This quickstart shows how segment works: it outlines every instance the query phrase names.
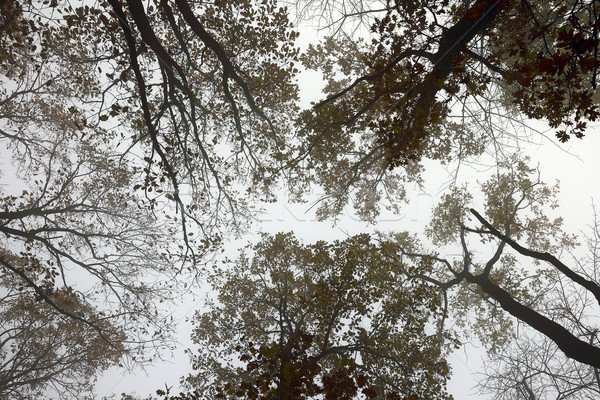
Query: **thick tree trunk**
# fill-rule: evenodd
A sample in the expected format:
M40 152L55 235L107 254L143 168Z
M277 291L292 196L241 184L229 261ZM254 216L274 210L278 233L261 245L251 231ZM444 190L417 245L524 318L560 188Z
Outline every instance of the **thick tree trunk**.
M469 282L474 283L480 286L482 290L493 298L500 304L502 308L518 319L526 323L555 342L562 352L568 357L596 368L600 368L600 348L594 346L579 339L562 326L528 307L515 300L508 292L489 281L487 276L477 275L479 276L468 275L465 279Z
M585 278L569 268L554 256L548 253L544 253L525 248L507 236L503 234L494 227L474 209L470 209L470 211L490 232L493 235L510 246L521 254L533 258L550 263L568 278L577 283L593 294L599 305L600 303L600 286L594 282Z
M441 88L451 73L455 66L455 59L470 41L490 24L506 5L507 0L478 0L465 14L458 22L444 32L441 38L437 52L433 56L434 67L425 77L422 84L416 89L419 94L419 98L415 110L425 110L430 107L436 94Z

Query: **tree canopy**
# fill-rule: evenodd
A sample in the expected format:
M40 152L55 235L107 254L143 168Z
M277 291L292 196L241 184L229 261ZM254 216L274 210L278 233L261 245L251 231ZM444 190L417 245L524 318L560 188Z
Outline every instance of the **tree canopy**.
M54 397L67 396L74 398L86 398L93 393L93 386L97 372L117 365L125 350L122 340L124 332L120 327L114 326L83 297L69 288L50 289L46 287L46 301L31 294L32 288L25 289L26 284L17 276L7 271L0 276L2 292L2 307L0 317L0 396L9 399L36 399L49 395ZM13 260L13 263L23 265L27 260ZM57 315L55 307L63 311L62 315ZM3 259L12 259L9 255L3 254ZM97 329L101 329L101 337Z
M218 296L210 311L196 314L193 339L199 350L191 353L195 373L186 379L186 385L203 394L202 398L219 398L219 393L225 398L312 398L320 394L332 399L352 399L362 393L367 398L448 398L444 386L450 370L444 358L454 341L443 330L444 315L440 293L429 282L407 278L393 259L381 259L382 249L365 234L330 244L320 242L306 246L287 233L274 236L265 236L261 242L252 248L252 260L245 255L216 270L211 281Z
M145 364L170 345L173 326L167 310L185 291L196 291L209 281L219 297L212 312L197 316L196 342L209 341L231 357L227 366L207 353L194 353L196 373L215 383L212 394L278 393L284 385L327 396L327 379L346 383L347 395L447 398L444 388L449 373L445 359L456 332L442 329L449 314L467 329L482 333L480 340L494 353L511 341L510 321L524 321L577 362L597 369L597 343L535 306L536 294L564 279L600 300L597 279L560 261L559 252L573 248L574 238L561 232L561 220L546 217L557 189L544 185L526 161L511 154L514 144L527 139L532 118L554 129L558 143L584 137L589 123L598 120L598 5L592 1L439 0L423 1L303 0L287 4L273 0L162 1L104 0L77 3L61 0L0 0L0 146L3 157L3 184L0 188L0 284L8 290L1 309L2 365L18 360L43 366L59 359L85 372L31 371L37 381L25 384L16 365L0 376L0 393L41 393L50 385L65 397L88 393L95 373L117 363ZM421 184L426 161L459 165L490 153L497 164L497 175L482 186L484 212L469 211L472 193L455 184L436 209L426 236L433 246L457 245L462 256L451 261L406 235L355 236L345 241L304 245L289 235L267 236L238 260L230 259L225 267L214 267L213 258L231 236L245 233L264 202L274 201L279 190L286 187L296 201L322 190L317 217L335 219L350 205L360 218L376 224L383 204L399 213L412 184ZM297 75L302 68L319 71L325 79L324 98L305 109L299 108ZM328 36L301 53L297 44L299 22L313 20L328 29ZM26 343L33 326L57 341L52 351L37 352ZM469 236L495 247L490 259L475 262ZM536 274L518 267L517 255L550 265ZM298 374L283 374L286 365L300 368ZM273 297L270 309L257 294ZM190 388L199 389L199 380L190 376ZM294 307L294 316L280 306L285 303ZM211 363L213 370L202 369L200 360ZM240 294L232 299L228 284ZM475 308L488 317L473 317Z
M317 398L318 394L330 398L447 398L443 388L448 375L445 355L459 341L477 337L493 359L495 367L481 384L481 390L503 398L543 398L552 393L569 398L584 398L597 390L598 352L596 317L589 311L598 305L598 285L593 278L597 247L597 224L588 240L590 256L583 260L575 259L572 268L551 253L567 253L577 245L574 236L562 232L562 218L551 219L543 206L554 206L558 187L545 184L536 169L527 166L526 160L513 158L487 181L480 184L483 200L481 214L470 207L474 201L465 187L452 189L439 203L425 232L434 247L421 244L413 234L406 232L354 236L342 241L304 245L288 233L265 237L253 248L247 248L236 261L226 260L210 279L217 294L207 310L196 314L193 339L199 348L190 350L194 372L184 380L189 392L165 399L246 398ZM445 245L456 243L462 254L441 257ZM475 252L471 236L481 239L488 250ZM537 335L537 343L530 342L529 335Z
M541 2L519 1L410 1L364 2L359 0L332 2L306 1L306 8L315 7L337 34L310 48L303 56L304 65L322 71L326 79L325 98L302 116L317 182L325 189L327 196L320 209L324 217L338 214L347 203L351 188L355 188L355 205L367 219L377 217L379 200L383 197L391 204L398 205L405 196L403 181L418 181L423 158L444 161L468 160L486 151L501 152L523 128L520 116L543 120L555 129L560 141L583 136L588 122L598 118L598 98L595 90L598 65L597 11L594 2L568 1ZM367 37L343 30L346 26L356 29L357 24L369 32ZM326 8L337 6L339 11L333 14L326 13Z

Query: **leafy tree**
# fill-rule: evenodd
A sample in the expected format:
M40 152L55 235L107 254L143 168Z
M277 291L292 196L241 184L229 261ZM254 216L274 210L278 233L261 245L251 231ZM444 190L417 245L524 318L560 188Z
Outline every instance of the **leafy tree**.
M306 136L305 151L312 153L308 161L315 174L310 178L326 191L318 214L323 218L339 214L351 198L362 217L376 221L381 199L398 208L404 198L406 181L419 182L423 159L434 159L444 163L471 159L484 151L497 152L503 157L508 144L515 144L515 138L527 139L523 117L543 120L556 130L560 141L583 136L588 121L596 121L599 115L596 76L598 68L598 7L597 3L576 0L542 2L498 0L420 2L408 0L366 2L359 0L320 1L300 1L300 14L309 17L313 14L325 19L320 22L332 29L332 36L303 55L304 65L321 71L326 79L325 98L301 117L302 134Z
M145 6L140 2L102 1L76 7L64 1L5 3L3 74L17 90L5 90L5 138L18 141L22 132L36 121L43 127L61 122L76 133L114 139L110 146L122 145L118 149L142 171L134 187L148 197L158 194L177 208L184 232L183 241L188 244L188 222L211 240L220 232L243 228L253 206L251 196L269 197L273 179L285 161L284 153L292 137L285 136L295 108L296 93L293 64L298 51L292 44L297 35L291 28L285 9L276 7L274 2L229 1L221 4L174 2L165 1ZM242 183L249 192L239 195L233 182ZM193 253L194 245L190 242L187 249Z
M294 111L295 90L288 58L293 60L297 51L287 43L295 38L284 11L270 2L256 4L246 1L219 7L213 4L161 3L147 7L137 0L126 3L102 1L77 5L64 1L7 1L0 3L0 71L3 81L0 91L0 144L6 151L6 175L14 174L14 179L0 191L1 271L15 276L46 303L65 316L79 317L54 302L48 294L60 290L77 290L115 325L121 325L126 336L110 337L102 326L87 320L107 342L122 341L130 361L145 362L156 354L148 348L159 348L168 343L171 326L159 306L178 297L180 288L194 282L204 256L216 249L222 234L242 229L253 204L237 194L235 184L244 183L255 193L264 194L258 179L277 169L281 159L270 156L284 149L274 122L264 114L272 107L285 113ZM10 254L27 261L19 265ZM225 48L216 42L212 35L223 41ZM270 155L260 161L257 153Z
M13 273L3 273L0 277L0 288L2 295L0 305L0 396L4 399L37 399L47 396L59 398L87 398L93 394L94 375L110 366L117 365L125 350L122 340L125 331L111 324L104 314L98 312L79 294L67 288L46 291L47 303ZM3 253L3 259L12 258L15 265L28 262ZM102 329L102 336L98 336L97 328Z
M120 160L120 155L112 152L93 139L69 137L70 131L66 130L63 136L51 131L46 135L40 130L31 140L24 134L19 137L23 142L11 143L17 171L13 183L0 197L0 231L2 235L0 266L1 274L10 274L51 306L50 294L58 290L77 290L90 305L95 304L112 325L122 325L127 336L109 337L101 326L95 324L97 333L110 343L117 339L124 342L127 357L142 362L151 358L155 348L164 347L169 336L169 327L158 307L158 301L168 301L174 298L173 292L181 283L174 279L186 258L181 248L169 242L176 230L173 223L158 220L148 205L130 190L135 169ZM74 314L55 304L53 308L65 316Z
M445 311L437 288L419 279L407 279L394 259L381 259L381 249L364 234L330 244L318 242L313 245L301 245L290 233L273 236L264 236L262 241L251 249L252 257L244 255L232 263L216 269L211 281L218 297L207 312L196 314L193 338L199 350L191 352L195 373L185 379L186 386L204 398L314 398L319 395L329 399L374 398L449 398L444 389L450 370L444 358L454 341L442 333Z
M291 44L296 35L287 20L286 12L272 1L258 3L245 1L216 4L165 1L144 6L141 2L102 1L80 4L64 1L0 1L0 139L10 185L3 185L0 194L0 270L41 300L40 311L51 326L64 324L63 318L72 318L74 326L85 325L87 338L93 333L112 351L94 353L95 360L79 374L40 375L34 392L60 381L69 382L58 389L62 396L78 397L78 392L87 390L92 374L115 362L115 354L122 357L121 362L146 363L169 343L172 325L162 309L195 281L205 254L214 252L223 234L242 230L253 211L252 197L269 197L272 178L283 165L288 138L283 136L296 99L293 65L297 51ZM72 365L86 366L86 351L68 353ZM77 307L53 298L56 294L77 293ZM83 332L64 330L57 340L80 340ZM24 319L40 321L34 307L23 307ZM46 363L62 355L48 352ZM239 195L240 183L250 190ZM16 385L20 379L7 376Z

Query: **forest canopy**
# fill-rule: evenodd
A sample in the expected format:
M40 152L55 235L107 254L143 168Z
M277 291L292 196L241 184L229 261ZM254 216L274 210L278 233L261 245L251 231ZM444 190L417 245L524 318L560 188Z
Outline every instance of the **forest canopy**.
M63 398L92 398L95 376L110 367L142 368L176 345L171 311L184 295L210 290L219 298L194 318L194 341L207 352L190 351L194 372L184 379L182 397L245 395L251 398L292 398L318 396L389 398L449 398L445 385L451 371L445 356L475 333L498 365L483 382L483 389L507 396L543 392L544 379L523 375L523 382L507 382L506 367L517 358L509 349L524 346L513 325L524 323L550 344L528 352L534 357L542 351L570 359L589 385L598 384L599 352L595 322L582 316L588 298L571 301L578 294L600 302L596 264L562 259L577 247L577 238L563 230L561 217L551 217L559 187L544 183L533 159L525 157L519 143L543 139L534 127L537 122L550 127L555 145L583 139L600 115L597 86L600 5L593 1L474 0L391 1L119 0L76 2L61 0L0 0L0 141L2 172L0 191L0 397L30 399L43 394ZM283 189L298 203L322 193L315 204L317 219L335 222L350 206L357 217L377 226L382 210L401 213L414 187L423 185L426 167L451 169L451 177L420 243L415 233L353 233L343 241L302 243L291 234L267 235L238 258L221 256L233 238L261 229L255 221L265 203L274 202ZM304 109L299 100L302 71L317 71L324 79L323 97ZM478 165L482 159L491 160L494 175L482 181L480 197L474 197L474 182L462 187L462 165ZM312 24L322 27L322 39L302 48L298 42L299 30ZM476 261L473 237L493 250L489 258ZM455 246L460 256L452 259L440 256L447 246ZM43 343L30 340L34 330L49 340ZM229 366L214 357L221 352L231 357ZM566 378L553 391L577 384ZM548 362L548 378L558 364ZM344 386L348 392L329 391Z

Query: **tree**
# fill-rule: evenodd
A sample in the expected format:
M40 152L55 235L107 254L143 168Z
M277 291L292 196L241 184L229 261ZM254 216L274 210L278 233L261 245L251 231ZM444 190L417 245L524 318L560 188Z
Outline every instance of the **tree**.
M332 399L371 398L449 398L444 388L450 371L444 357L454 342L451 337L442 334L445 315L442 299L435 287L424 281L405 278L394 260L380 258L381 250L366 234L329 244L318 242L313 245L302 245L290 233L264 237L262 241L251 249L252 257L243 255L234 262L217 269L211 279L217 298L208 311L196 314L193 340L198 346L197 351L191 351L194 374L186 378L185 384L202 398L316 398L319 394Z
M560 399L588 399L597 397L600 392L600 373L598 368L582 364L565 356L554 342L540 334L520 328L517 337L511 345L494 355L481 375L481 379L478 385L481 393L490 393L499 399L514 399L518 398L535 399L553 398ZM537 308L542 310L553 320L568 328L577 337L583 341L598 347L598 326L596 318L590 311L597 307L597 299L588 291L570 279L558 274L544 296L537 299ZM597 281L600 228L595 210L590 234L585 235L586 253L578 252L572 254L573 269L590 281Z
M512 339L514 332L511 328L515 320L526 324L552 341L566 357L595 368L600 367L600 350L589 337L578 337L571 322L558 319L542 307L546 303L541 301L559 276L570 284L598 300L600 296L599 283L561 262L552 252L572 248L575 239L561 231L562 219L549 219L541 206L556 206L552 199L557 188L548 187L535 177L536 171L530 168L522 161L511 159L504 166L508 173L499 173L481 186L486 198L485 217L467 206L471 198L465 188L457 188L447 195L436 209L428 233L435 245L457 242L462 250L462 258L454 259L442 258L431 252L399 246L388 254L402 261L409 259L436 264L434 275L425 274L423 278L436 283L442 290L453 292L454 299L450 301L459 320L465 320L493 354ZM493 248L492 256L483 261L475 260L467 238L468 233L476 236ZM519 267L518 255L532 260L536 268ZM474 228L465 224L470 213L481 226ZM470 307L475 307L475 315L467 313ZM514 253L505 252L510 247ZM578 314L577 320L585 317Z
M4 399L36 399L47 396L66 398L87 398L92 395L95 375L110 366L117 365L125 350L122 339L124 332L121 328L111 325L111 319L100 313L79 294L67 288L52 290L46 289L49 301L64 313L59 312L39 297L18 277L8 271L0 276L1 299L0 318L0 396ZM13 259L13 264L21 264L28 261L3 254L3 259ZM102 336L98 335L96 328L102 329Z
M242 229L253 208L251 196L268 197L276 175L286 160L283 154L290 139L282 133L289 131L296 100L293 65L297 52L292 43L296 36L289 23L285 9L276 7L273 1L258 4L248 1L194 4L164 1L147 7L140 2L101 2L74 8L67 2L28 1L23 4L7 2L5 15L5 77L19 89L7 94L5 106L36 105L22 115L5 114L11 128L19 130L32 121L58 117L78 132L112 138L129 162L133 158L143 175L135 188L150 196L159 189L163 198L174 204L182 221L183 239L187 245L189 223L211 240L221 232ZM248 191L241 197L233 187L235 182L244 184ZM19 135L7 130L5 138L19 139ZM194 249L193 242L187 247L191 253Z
M599 392L597 369L567 358L550 339L542 335L535 335L521 334L511 346L491 358L482 374L478 383L478 391L483 394L490 394L499 400L510 399L525 399L530 400L554 398L559 399L591 399L597 397Z
M560 141L583 136L587 122L598 119L598 97L596 93L596 76L598 68L598 10L596 2L574 1L540 2L500 0L456 1L308 1L301 1L301 15L319 15L332 30L332 36L303 55L304 65L321 71L326 79L325 98L301 117L306 152L312 154L308 161L315 173L312 179L325 190L319 214L322 218L338 215L351 198L360 215L373 221L377 218L381 199L398 208L405 196L404 183L419 181L423 158L444 162L469 160L485 151L496 152L503 158L508 144L518 144L517 138L525 138L523 117L543 120L556 130Z
M11 143L18 177L0 199L2 244L0 268L3 274L11 274L38 297L64 316L82 318L80 310L68 311L52 301L50 295L56 291L78 291L90 305L94 304L114 326L122 325L127 337L105 335L104 328L90 322L101 337L110 343L117 339L125 344L125 354L131 361L136 358L141 362L153 357L154 350L165 346L169 336L169 327L159 309L158 302L174 299L173 291L181 283L174 279L181 268L178 263L185 261L185 252L168 240L175 234L173 224L158 220L150 207L129 190L135 171L119 159L119 155L104 149L104 144L93 139L70 137L68 129L64 136L38 131L30 141L25 134L21 135L22 142Z
M39 374L36 385L40 388L77 378L83 392L93 373L115 363L115 353L128 365L148 363L170 342L172 323L163 309L197 280L205 255L214 253L223 235L243 230L253 212L252 197L270 197L269 175L278 173L286 143L281 134L296 98L292 64L297 52L291 44L295 36L284 11L272 2L229 2L223 5L165 1L145 6L140 2L102 1L76 5L66 1L0 1L0 69L3 83L0 92L0 140L6 165L4 183L0 197L0 271L26 287L23 301L36 297L48 323L62 326L64 317L87 326L86 338L94 332L112 351L94 353L95 363L78 376ZM53 297L58 294L74 293L80 306L72 306ZM73 365L86 366L86 352L68 354ZM59 397L78 396L71 383L58 387ZM77 341L84 334L73 328L56 339ZM33 307L22 307L28 322L41 320ZM240 182L250 190L242 196L237 193ZM47 352L48 362L62 355ZM14 323L6 313L4 324ZM17 385L20 379L6 376Z
M3 82L0 92L0 144L3 156L3 182L0 192L0 274L9 292L0 309L0 323L4 327L2 353L4 366L1 385L6 395L36 398L38 393L52 386L60 398L76 397L89 390L95 373L119 363L128 367L149 362L162 349L170 345L171 324L159 303L176 299L183 282L177 278L189 256L173 240L178 226L160 217L160 206L152 196L142 197L131 189L145 176L136 155L118 149L122 134L101 126L103 118L96 113L108 92L102 91L98 63L111 61L98 54L102 49L95 40L80 44L84 31L73 31L69 22L74 16L65 11L65 4L2 1L0 66ZM52 10L66 17L55 25ZM32 328L41 336L31 340ZM195 252L209 248L212 243L208 243Z
M164 1L145 7L140 1L132 0L121 4L117 0L102 4L102 11L111 22L117 22L125 69L131 72L135 87L131 88L138 98L135 121L147 129L141 141L155 167L148 183L139 188L145 189L160 176L165 178L171 200L179 207L182 217L191 219L208 236L214 228L241 229L254 207L248 198L271 198L271 187L286 161L285 154L292 138L282 134L291 129L289 115L296 111L296 87L293 81L297 51L293 44L296 35L287 19L287 12L273 1L257 3L245 0L194 4L183 1ZM193 202L185 207L179 187L185 187L192 196ZM246 191L245 196L238 196L233 182L242 183ZM198 209L203 210L201 214L190 212Z
M204 255L214 252L223 234L243 230L253 206L236 193L235 183L248 183L249 187L281 161L277 157L265 159L272 166L260 165L256 152L279 152L272 122L261 109L294 110L295 86L287 83L292 72L286 57L294 58L296 50L286 43L294 38L284 11L268 1L259 5L243 1L236 5L193 5L180 1L176 17L168 1L145 8L141 3L99 2L77 6L65 1L4 1L0 2L0 69L3 79L0 97L0 143L6 151L6 173L16 177L0 192L1 272L12 274L57 312L77 320L85 317L79 311L71 312L52 300L50 294L62 290L78 292L114 325L123 327L124 336L111 336L95 322L86 320L104 340L120 348L126 342L124 354L136 362L146 362L156 355L155 351L168 344L171 326L159 304L176 299L182 287L187 288L197 278ZM227 55L203 26L227 42ZM254 96L268 84L277 88L254 102ZM242 125L259 133L251 139L243 135ZM208 47L193 42L190 38L199 34ZM241 79L241 65L252 67L250 72ZM215 72L223 62L226 67L219 78ZM151 20L159 37L147 29ZM237 106L245 98L249 109ZM279 58L286 59L286 70L279 63ZM201 23L193 13L202 13Z

